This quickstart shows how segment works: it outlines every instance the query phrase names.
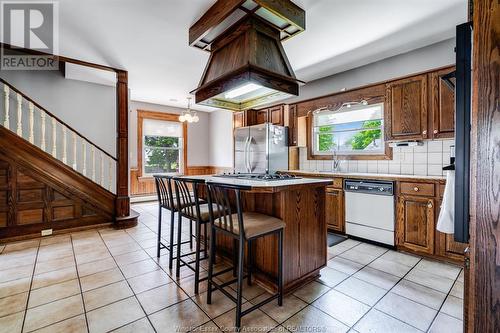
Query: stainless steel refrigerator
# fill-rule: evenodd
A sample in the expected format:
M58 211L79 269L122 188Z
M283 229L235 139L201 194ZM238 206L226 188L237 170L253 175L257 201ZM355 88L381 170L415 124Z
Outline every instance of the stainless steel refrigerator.
M235 152L235 172L244 173L273 173L280 170L288 170L288 139L287 128L283 126L277 126L270 123L263 124L246 127L237 128L234 132Z

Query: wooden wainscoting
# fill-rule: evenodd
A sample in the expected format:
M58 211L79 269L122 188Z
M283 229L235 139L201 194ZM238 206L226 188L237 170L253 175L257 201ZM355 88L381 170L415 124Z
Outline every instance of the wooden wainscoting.
M153 177L140 177L138 169L131 169L130 172L131 181L130 179L131 196L139 196L152 195L156 193L155 185ZM232 170L232 168L225 167L209 166L188 166L185 173L187 175L206 175L222 173L228 171Z

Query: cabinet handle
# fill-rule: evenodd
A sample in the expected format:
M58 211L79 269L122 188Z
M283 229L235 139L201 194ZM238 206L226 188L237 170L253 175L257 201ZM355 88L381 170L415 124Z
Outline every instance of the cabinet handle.
M438 130L434 130L433 133L436 134L438 133Z
M427 130L425 130L421 133L424 135L428 134L427 133Z
M428 208L432 208L433 206L432 202L429 202L427 206Z
M418 187L414 187L414 191L417 192L419 191L419 188Z

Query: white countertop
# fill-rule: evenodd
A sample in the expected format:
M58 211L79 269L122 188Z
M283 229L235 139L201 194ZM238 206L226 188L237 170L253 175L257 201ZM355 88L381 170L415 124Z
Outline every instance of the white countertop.
M316 184L328 182L329 181L325 179L311 178L303 178L282 180L266 181L253 180L241 179L226 177L217 177L213 175L201 175L199 176L186 176L186 178L197 179L203 179L207 182L211 182L232 185L249 186L253 188L277 187L292 186L297 185L312 184Z
M412 175L390 174L366 173L360 173L342 172L320 171L293 170L285 170L284 173L288 172L296 174L316 174L334 177L341 177L345 178L352 177L361 178L359 177L364 177L372 179L381 178L406 179L417 179L440 180L444 180L447 178L443 176L434 176Z

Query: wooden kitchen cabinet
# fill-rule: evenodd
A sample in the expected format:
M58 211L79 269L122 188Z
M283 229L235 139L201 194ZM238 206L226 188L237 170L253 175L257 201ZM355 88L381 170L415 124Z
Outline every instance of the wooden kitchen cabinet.
M297 146L298 144L298 123L297 110L297 106L298 105L294 104L288 106L288 138L289 146Z
M237 128L246 126L246 111L242 111L240 112L234 112L233 115L233 128Z
M397 210L396 243L398 249L406 249L418 253L433 255L434 253L435 203L435 199L431 198L407 196L400 196L398 199Z
M424 74L390 82L386 86L386 138L388 141L399 140L420 140L429 138L428 127L428 95L427 90L428 74Z
M344 210L344 197L342 189L338 189L331 187L327 187L326 192L326 197L325 210L327 229L342 233L345 231Z
M279 105L279 106L269 108L268 115L268 121L275 125L283 126L284 124L284 110L283 105Z
M448 68L436 71L429 74L430 90L430 99L429 103L430 111L430 121L432 124L432 137L436 139L441 138L450 138L454 137L455 123L455 99L454 92L440 77L455 70L455 67Z
M261 109L263 110L259 110L255 111L255 125L260 124L262 124L268 122L268 119L269 109Z

